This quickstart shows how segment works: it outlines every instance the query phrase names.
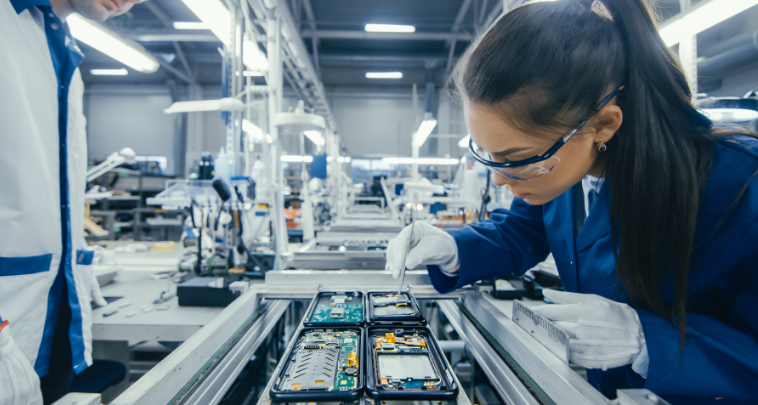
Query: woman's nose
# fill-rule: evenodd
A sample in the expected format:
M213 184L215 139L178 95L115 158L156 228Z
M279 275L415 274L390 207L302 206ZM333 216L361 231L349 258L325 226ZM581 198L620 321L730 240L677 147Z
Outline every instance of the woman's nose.
M493 171L492 176L493 176L492 180L495 185L501 187L505 185L509 185L513 184L514 180L510 179L507 177L499 173Z

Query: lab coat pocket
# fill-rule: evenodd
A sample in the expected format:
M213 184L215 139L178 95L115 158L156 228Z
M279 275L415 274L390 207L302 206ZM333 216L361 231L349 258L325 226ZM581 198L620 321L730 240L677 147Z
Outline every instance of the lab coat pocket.
M44 254L44 255L20 257L0 257L0 276L16 276L40 273L49 271L50 269L53 254Z

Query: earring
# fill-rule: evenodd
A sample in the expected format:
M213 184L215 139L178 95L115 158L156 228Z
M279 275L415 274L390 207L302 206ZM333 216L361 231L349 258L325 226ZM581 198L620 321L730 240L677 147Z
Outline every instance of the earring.
M603 151L604 153L607 149L607 148L606 144L602 141L600 141L597 147L597 150L602 153Z

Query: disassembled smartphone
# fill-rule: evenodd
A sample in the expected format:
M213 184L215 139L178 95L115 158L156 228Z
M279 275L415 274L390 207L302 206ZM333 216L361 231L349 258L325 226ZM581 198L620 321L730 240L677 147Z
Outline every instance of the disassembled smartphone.
M458 388L447 360L443 355L429 329L422 327L400 328L368 328L367 337L368 341L366 357L368 361L368 393L372 398L384 400L449 400L456 397Z
M369 312L368 322L372 325L400 325L409 326L413 325L424 326L426 322L413 295L409 292L403 292L399 294L397 292L369 292L367 305Z
M358 399L364 388L364 379L362 362L364 336L361 329L335 329L303 328L296 343L286 357L286 361L270 391L271 397L277 401L307 402L330 401L352 401Z
M361 292L319 292L312 302L305 318L304 325L314 327L318 326L322 327L329 326L362 326L365 320L365 312L364 297Z

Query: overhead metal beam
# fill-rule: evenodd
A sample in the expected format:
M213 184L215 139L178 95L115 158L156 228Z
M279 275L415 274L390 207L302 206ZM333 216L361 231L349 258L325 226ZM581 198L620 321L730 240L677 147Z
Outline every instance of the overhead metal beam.
M499 1L495 5L492 11L491 11L484 24L485 30L491 26L495 22L499 16L503 14L504 6L504 1L509 1L508 2L508 10L512 9L515 2L512 0L503 0L503 1Z
M456 16L453 22L453 25L451 29L451 33L457 33L460 29L464 18L473 0L464 0L460 7ZM454 56L456 44L456 39L452 39L448 41L446 46L449 48L449 52L446 67L446 71L449 72L452 67L452 63Z
M144 3L145 7L153 13L167 28L171 28L173 26L173 22L171 18L159 7L157 3ZM194 79L194 75L187 60L181 47L177 41L172 41L172 44L176 51L178 57L184 68L186 72L187 76Z
M312 6L310 0L303 0L303 6L308 20L309 26L311 30L317 30L317 26L315 21L315 17ZM317 74L320 74L320 66L318 48L320 44L318 38L314 36L311 38L313 51L314 64Z
M174 75L188 83L193 84L195 83L195 80L176 68L166 62L159 57L156 58L161 65L163 67L170 72L174 74Z
M447 32L426 32L404 33L393 33L371 32L358 31L336 30L304 30L301 35L305 38L315 37L321 39L361 39L384 40L406 40L429 41L438 41L461 40L466 41L472 39L472 35L467 33Z

